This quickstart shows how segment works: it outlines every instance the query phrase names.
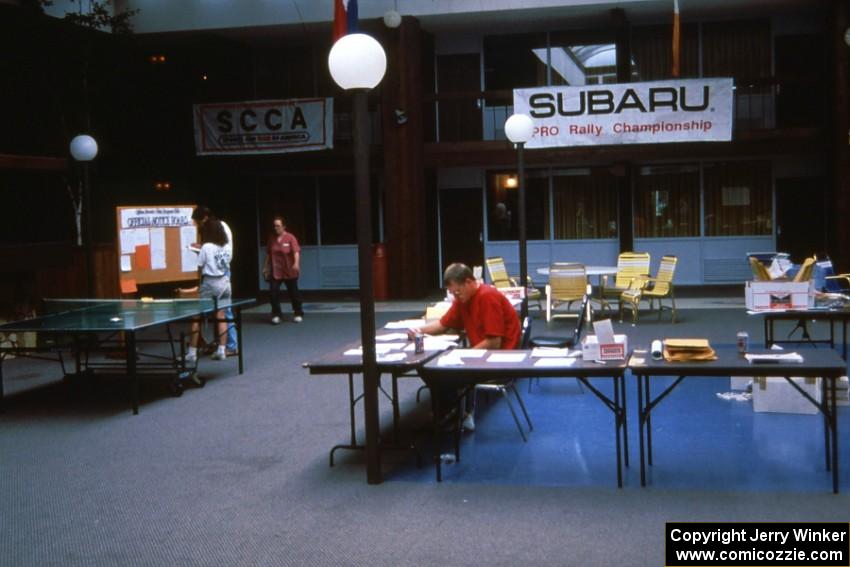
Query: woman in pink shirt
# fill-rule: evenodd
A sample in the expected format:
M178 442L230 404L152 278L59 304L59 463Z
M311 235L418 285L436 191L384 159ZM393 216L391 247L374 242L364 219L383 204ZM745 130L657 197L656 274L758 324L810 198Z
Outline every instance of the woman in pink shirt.
M267 243L267 253L264 264L263 271L264 278L269 281L272 316L271 323L275 325L279 324L281 315L280 298L280 291L281 283L285 284L290 297L294 316L293 322L300 323L303 319L303 311L300 293L298 286L298 279L300 272L300 246L295 236L286 231L285 219L277 215L274 219L274 233Z

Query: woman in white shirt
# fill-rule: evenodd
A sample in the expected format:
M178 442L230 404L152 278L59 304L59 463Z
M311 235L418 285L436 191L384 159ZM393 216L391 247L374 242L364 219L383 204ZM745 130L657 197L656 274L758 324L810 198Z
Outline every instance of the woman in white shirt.
M230 253L227 247L229 242L227 235L220 221L212 218L200 226L200 235L202 244L198 258L198 267L201 279L199 294L200 298L212 298L219 301L231 299L231 286L229 277ZM227 325L224 309L216 312L218 349L211 357L216 360L226 360ZM192 329L191 342L186 359L188 363L197 359L197 345L200 328L199 322L195 322Z

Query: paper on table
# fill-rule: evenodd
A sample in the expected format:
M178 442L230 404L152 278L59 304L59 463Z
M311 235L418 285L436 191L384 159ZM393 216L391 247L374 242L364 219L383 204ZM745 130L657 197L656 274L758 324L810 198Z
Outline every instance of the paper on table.
M158 228L150 229L151 264L151 269L155 270L164 269L166 268L166 255L165 228Z
M376 359L379 362L393 362L403 360L406 358L406 354L402 352L395 353L390 353L377 356Z
M745 358L751 363L768 362L777 362L800 363L804 362L803 356L795 352L789 352L791 353L775 354L745 354Z
M520 362L524 360L527 354L524 353L493 353L488 357L487 361L496 363L505 362Z
M382 344L375 344L375 350L376 354L386 354L393 350L397 350L403 348L406 343L384 343ZM345 355L362 355L362 347L357 347L348 350L343 353Z
M409 319L411 320L392 321L387 323L384 328L389 329L402 329L417 328L423 326L427 323L424 319Z
M538 360L534 364L534 366L545 367L566 367L570 366L574 364L576 359L574 358L565 358L561 357L557 358L550 358L542 358Z
M376 335L375 340L378 341L407 340L407 333L390 333L388 334L380 335Z
M553 357L567 357L569 352L569 348L541 347L535 347L532 351L531 356L532 358Z
M425 337L424 344L424 351L432 351L445 350L452 347L456 344L453 342L441 340L437 338ZM403 349L406 351L415 351L415 344L409 344Z
M610 319L606 319L593 322L594 331L597 337L598 344L614 344L615 342L614 334L612 324Z
M462 358L480 358L484 356L487 351L482 349L456 349L452 351L455 356Z
M131 261L131 257L122 253L120 261L120 268L122 272L128 272L132 270Z
M456 366L464 364L462 359L450 353L442 356L437 360L437 366Z

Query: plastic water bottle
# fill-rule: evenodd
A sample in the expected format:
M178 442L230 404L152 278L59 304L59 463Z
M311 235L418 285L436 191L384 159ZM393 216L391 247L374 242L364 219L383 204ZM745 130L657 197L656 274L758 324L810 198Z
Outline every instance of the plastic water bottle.
M739 353L743 354L748 351L748 333L742 329L737 332L737 346Z

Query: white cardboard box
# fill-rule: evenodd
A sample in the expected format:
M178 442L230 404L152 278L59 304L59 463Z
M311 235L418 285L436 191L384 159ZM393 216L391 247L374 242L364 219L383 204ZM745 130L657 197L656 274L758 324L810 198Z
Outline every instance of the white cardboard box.
M752 398L754 411L759 412L791 413L800 414L815 414L819 411L810 401L805 398L783 377L758 377L753 380ZM821 378L815 378L793 377L794 381L817 402L821 402Z
M585 336L581 343L582 347L582 356L584 360L624 360L628 349L627 335L623 334L614 334L615 344L605 344L599 345L596 335L589 335Z
M752 310L803 309L814 306L813 282L769 281L747 281L745 287L745 294L746 308Z

